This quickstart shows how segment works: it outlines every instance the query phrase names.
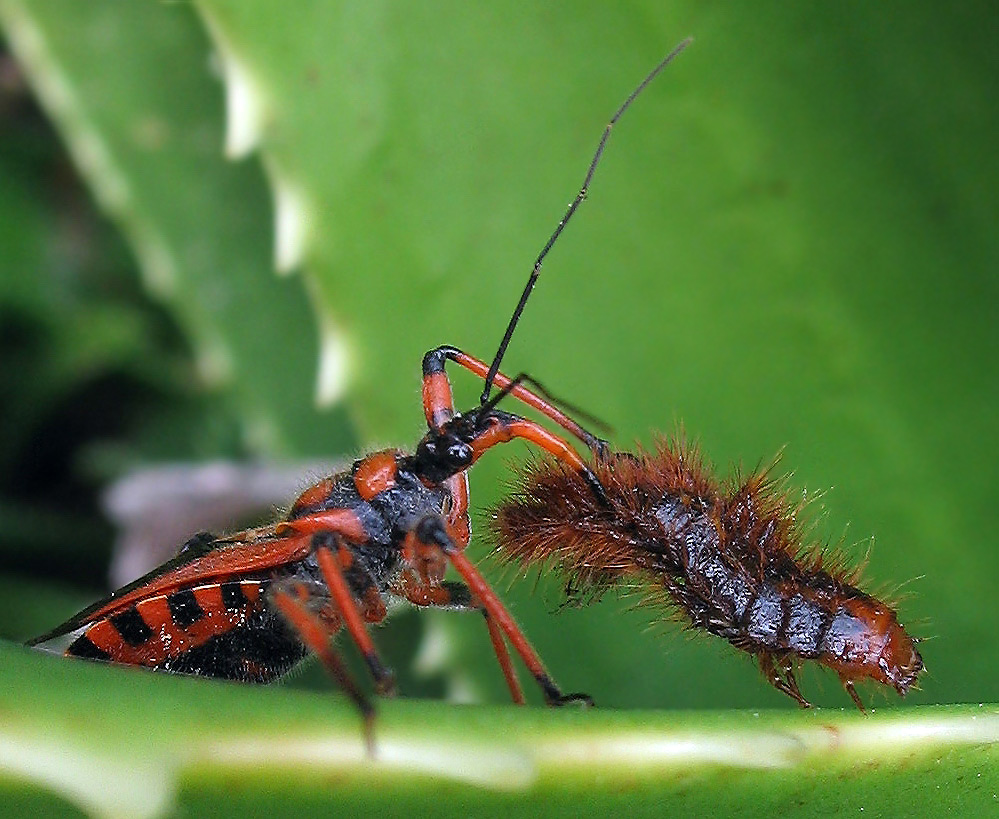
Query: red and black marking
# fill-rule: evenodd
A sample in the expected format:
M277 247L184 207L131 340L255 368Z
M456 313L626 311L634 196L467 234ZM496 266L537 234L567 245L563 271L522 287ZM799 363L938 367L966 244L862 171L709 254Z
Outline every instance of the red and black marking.
M101 649L117 657L127 654L130 649L154 650L150 644L155 640L163 646L154 653L161 656L175 655L242 624L254 609L264 588L259 581L230 581L225 583L214 583L150 597L97 621L84 632L80 639L91 639L90 634L102 634L108 643ZM75 653L72 644L67 652Z
M142 666L159 670L252 682L268 682L283 674L304 657L305 652L295 634L262 603L272 580L231 580L200 585L146 597L83 623L71 621L68 628L40 638L33 643L44 647L62 635L80 632L64 650L68 656Z
M756 657L767 681L805 707L809 704L798 689L794 667L803 660L813 660L836 671L858 707L862 707L853 683L867 678L893 687L902 695L915 685L924 664L912 640L900 624L892 607L856 588L859 573L803 539L798 522L803 508L763 473L725 484L717 481L695 452L681 442L660 444L653 453L604 453L591 463L611 505L599 504L578 472L546 459L523 472L517 489L497 509L492 522L499 558L525 566L553 564L568 577L571 589L595 592L621 582L646 588L646 602L676 611L689 626L719 636Z

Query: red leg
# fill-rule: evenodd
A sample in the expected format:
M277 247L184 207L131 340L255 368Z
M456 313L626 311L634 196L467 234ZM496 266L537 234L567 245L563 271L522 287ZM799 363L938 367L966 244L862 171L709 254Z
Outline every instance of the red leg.
M307 536L323 532L337 534L351 542L360 543L367 540L368 536L362 523L354 511L346 508L339 508L311 514L288 521L279 522L275 527L275 532L282 536L291 533Z
M438 431L454 417L453 397L450 383L444 369L444 359L429 352L425 357L423 363L422 401L429 429ZM467 545L470 535L470 523L468 515L469 492L467 475L462 472L449 477L444 483L452 499L452 506L448 513L448 521L463 547Z
M445 582L436 584L423 579L412 572L402 576L393 587L393 591L417 606L424 607L437 607L452 610L477 610L484 616L492 645L514 703L521 705L525 704L524 695L515 671L501 631L482 604L473 598L467 586L457 583ZM443 559L443 551L435 545L434 547Z
M605 505L609 505L605 491L594 473L576 450L571 447L561 438L533 421L512 416L509 421L497 417L494 423L471 442L475 460L484 452L495 445L519 438L534 443L581 474L591 486L595 494Z
M563 439L536 423L525 419L518 419L512 421L495 423L473 440L472 445L476 460L488 449L498 444L509 442L517 437L534 443L564 463L580 471L585 471L589 467L576 450L569 446Z
M297 598L284 589L278 589L271 598L274 604L297 633L307 647L316 654L323 666L355 703L362 715L366 744L369 756L374 757L375 751L373 730L374 710L367 698L352 678L343 662L331 645L331 639L336 630L309 609L306 603L308 596L304 589L299 587Z
M464 549L468 545L470 538L470 521L468 512L469 504L469 489L467 472L460 472L447 479L444 484L450 495L452 503L451 507L447 514L448 525L456 544L459 548Z
M513 667L511 658L504 641L503 634L494 620L484 607L480 609L484 617L492 646L511 694L512 701L518 705L525 705L526 701L520 684Z
M352 589L343 572L353 564L353 555L344 540L360 543L366 541L368 536L361 521L352 510L340 508L312 514L278 524L277 531L281 534L292 532L298 536L312 536L312 548L339 615L362 654L374 679L379 693L390 693L394 687L393 673L382 663L364 623L365 617L358 604L358 599L366 601L365 612L370 620L377 621L384 609L373 604L371 590L378 591L369 577L365 587ZM337 549L337 558L330 550L330 546Z
M344 568L351 565L353 558L348 548L341 543L335 556L326 544L317 544L316 557L335 606L347 629L361 653L375 681L377 691L382 694L394 693L394 675L382 662L367 629L356 598L344 574Z
M570 702L592 703L586 694L563 694L545 669L539 657L502 603L476 568L456 545L447 533L443 519L437 516L429 516L420 520L413 531L417 539L424 544L435 544L440 547L448 559L466 582L473 597L479 601L487 615L511 644L541 688L549 705L560 705ZM500 656L501 667L505 664Z
M444 368L443 357L439 361L435 358L428 363L431 355L429 352L423 360L422 401L428 426L432 430L439 430L450 420L454 417L454 409L453 396L450 383Z
M462 584L447 583L443 579L446 571L447 555L439 543L421 536L421 528L418 526L406 534L402 550L403 557L411 568L407 569L393 585L393 591L418 606L480 611L484 616L492 645L515 704L524 704L525 700L501 631L489 610L480 600L472 595L468 587ZM460 552L467 546L467 538L459 543L447 524L444 537Z
M489 365L453 347L443 346L426 354L423 361L423 403L428 424L431 429L438 429L454 416L451 388L444 369L444 360L449 360L484 380L489 372ZM510 395L541 413L592 449L600 449L600 441L577 422L568 416L546 399L521 384L515 384L510 390ZM514 380L502 373L496 373L494 385L501 390L510 386Z

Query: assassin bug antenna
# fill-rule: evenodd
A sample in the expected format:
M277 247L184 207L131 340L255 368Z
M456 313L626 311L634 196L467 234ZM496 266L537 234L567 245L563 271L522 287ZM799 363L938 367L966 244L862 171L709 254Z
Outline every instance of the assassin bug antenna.
M488 402L493 384L522 313L539 277L543 261L580 205L586 198L588 190L613 128L633 102L656 77L691 43L693 38L688 37L676 46L642 81L632 92L613 115L605 128L579 191L538 256L518 303L512 315L486 377L483 391L480 397L480 403L484 405Z

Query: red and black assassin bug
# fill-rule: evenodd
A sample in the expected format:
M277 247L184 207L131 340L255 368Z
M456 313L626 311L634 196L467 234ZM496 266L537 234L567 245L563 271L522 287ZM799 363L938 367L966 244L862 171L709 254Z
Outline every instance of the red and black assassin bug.
M593 451L601 451L604 443L564 413L540 384L523 373L512 379L499 372L500 363L543 261L585 196L612 128L637 96L689 43L685 40L663 59L622 104L605 129L580 190L542 250L491 365L450 346L440 346L424 355L422 398L428 429L413 453L386 449L357 460L350 469L322 480L300 495L282 522L220 538L203 532L190 539L175 558L84 610L29 645L71 656L231 680L267 682L281 676L312 650L358 705L370 729L372 706L346 672L330 641L344 627L358 647L381 694L394 691L394 677L379 657L365 624L383 621L388 598L402 598L418 606L481 611L514 703L525 701L504 641L508 641L539 685L548 705L590 701L585 694L563 694L505 607L464 553L470 537L467 471L490 447L518 438L532 442L581 478L598 503L607 504L605 492L591 467L565 440L534 421L497 409L500 399L513 397L542 414ZM485 380L478 407L456 414L445 366L449 361ZM443 577L449 563L465 582L448 582Z

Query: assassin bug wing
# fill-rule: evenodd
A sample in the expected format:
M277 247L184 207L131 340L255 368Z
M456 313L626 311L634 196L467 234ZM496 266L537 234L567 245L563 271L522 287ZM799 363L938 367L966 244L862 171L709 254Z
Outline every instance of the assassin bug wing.
M48 633L29 641L29 645L48 649L57 638L77 632L96 621L109 618L128 609L141 601L169 594L187 585L206 584L214 578L231 578L268 570L303 559L311 551L308 542L296 537L278 537L274 527L264 527L239 533L225 538L211 539L204 532L188 541L177 556L144 576L91 605Z
M135 580L119 588L85 608L63 623L46 633L27 641L26 645L44 648L53 639L77 630L82 626L101 616L101 612L109 611L137 590L146 588L165 575L188 564L211 550L217 538L209 532L200 532L187 541L174 557Z
M233 680L267 682L280 676L304 656L305 649L297 638L264 602L273 581L261 580L233 580L185 588L171 593L146 597L113 615L95 618L66 633L38 645L41 649L76 657Z
M216 539L204 533L191 539L174 559L70 619L67 623L31 642L36 648L64 655L182 673L249 682L270 682L285 673L305 656L307 648L271 603L272 590L300 575L307 581L312 575L301 561L311 551L308 542L298 537L277 535L273 526Z

